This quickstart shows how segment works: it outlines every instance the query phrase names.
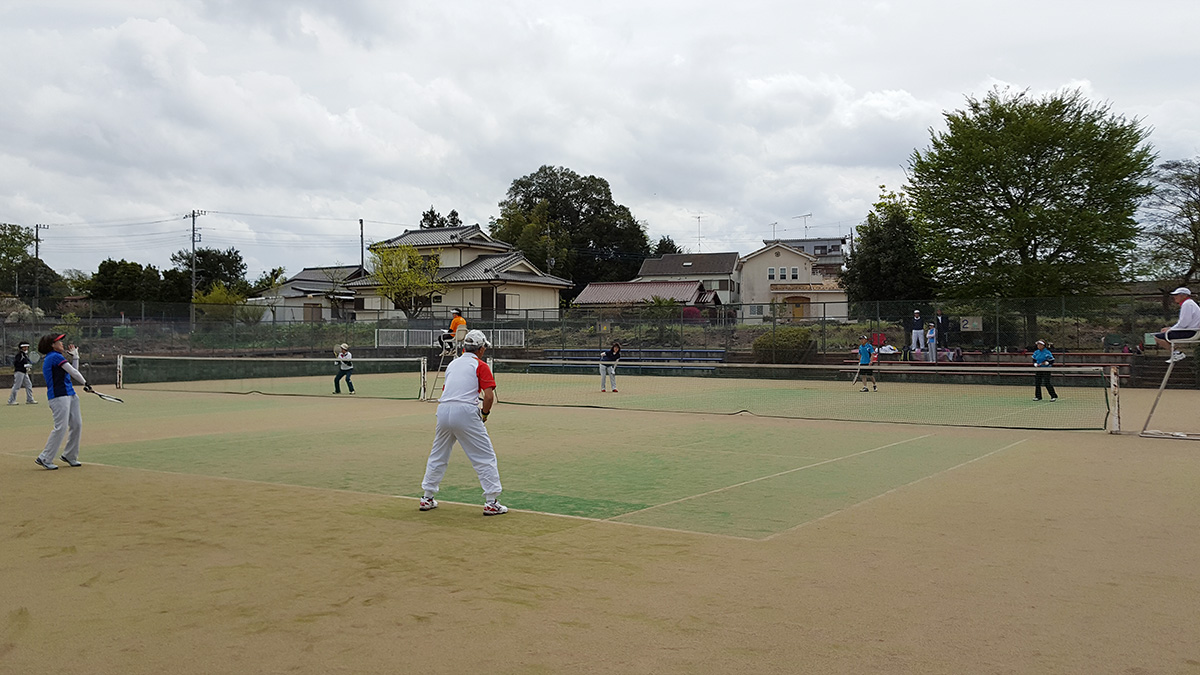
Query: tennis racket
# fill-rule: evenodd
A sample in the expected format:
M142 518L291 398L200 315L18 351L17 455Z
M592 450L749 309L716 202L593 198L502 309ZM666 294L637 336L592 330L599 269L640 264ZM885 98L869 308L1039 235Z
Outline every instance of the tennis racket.
M122 399L93 390L90 385L86 385L84 388L85 391L92 393L96 395L103 400L111 402L119 403L123 403Z

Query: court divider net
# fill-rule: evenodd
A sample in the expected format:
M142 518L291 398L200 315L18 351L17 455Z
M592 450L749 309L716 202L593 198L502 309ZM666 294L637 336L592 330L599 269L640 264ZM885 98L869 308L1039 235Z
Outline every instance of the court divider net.
M117 388L165 391L316 396L326 396L334 393L334 379L341 368L335 358L236 357L119 355L117 369ZM420 400L425 389L427 364L425 358L354 358L351 378L357 395L369 397ZM342 395L349 395L349 387L343 377L338 386Z
M1035 375L1047 371L1030 366L889 364L871 366L876 382L854 365L762 365L758 364L647 362L616 365L616 387L602 393L599 363L540 360L492 359L497 384L496 397L501 403L723 414L749 413L769 417L1026 429L1069 430L1105 429L1109 418L1110 377L1105 367L1055 367L1048 370L1057 401L1043 388L1041 401L1035 401Z

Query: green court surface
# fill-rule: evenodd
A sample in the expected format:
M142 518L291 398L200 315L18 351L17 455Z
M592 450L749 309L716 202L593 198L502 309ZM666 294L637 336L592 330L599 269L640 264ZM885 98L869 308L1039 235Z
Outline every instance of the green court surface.
M960 465L1021 440L1020 432L932 427L925 428L809 422L742 415L708 415L499 405L488 426L499 455L505 501L512 509L754 539L775 535L910 483ZM123 405L85 398L86 442L82 459L88 463L366 493L417 497L435 425L436 404L410 401L143 391L125 389ZM448 503L480 503L480 487L470 464L456 448L438 498ZM46 415L32 414L29 426L8 430L31 450L45 440Z

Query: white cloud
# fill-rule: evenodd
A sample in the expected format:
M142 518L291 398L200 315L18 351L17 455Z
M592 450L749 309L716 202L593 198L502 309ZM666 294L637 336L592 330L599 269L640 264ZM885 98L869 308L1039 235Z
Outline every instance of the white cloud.
M699 214L705 250L751 250L775 228L793 237L804 228L793 216L812 211L811 234L841 234L864 217L882 184L899 189L907 159L942 122L942 113L1000 84L1041 93L1073 86L1154 128L1152 140L1164 159L1200 154L1200 137L1193 121L1200 89L1190 76L1199 51L1189 33L1200 20L1200 4L1155 1L1135 13L1109 2L1089 3L1087 24L1077 20L1081 6L1018 1L1004 5L936 2L749 3L664 2L420 2L284 0L115 0L103 3L53 0L8 3L0 12L0 91L0 220L24 223L131 222L198 209L306 216L312 220L212 215L202 219L204 245L239 246L255 270L358 260L358 219L414 224L425 208L457 209L467 222L487 222L512 180L548 163L603 177L656 238L665 233L694 248ZM171 252L186 245L190 221L109 229L68 226L47 231L46 261L54 267L92 269L108 255L166 266ZM395 235L402 225L367 224L367 239Z

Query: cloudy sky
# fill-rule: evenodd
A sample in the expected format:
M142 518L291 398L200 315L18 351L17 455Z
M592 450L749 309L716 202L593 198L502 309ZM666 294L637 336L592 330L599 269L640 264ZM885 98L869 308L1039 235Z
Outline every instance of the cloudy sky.
M749 253L770 236L842 236L865 217L883 185L899 188L912 150L925 147L944 114L998 86L1044 93L1071 87L1154 129L1150 139L1162 160L1200 156L1199 1L1155 0L1134 4L1097 0L858 1L560 0L173 0L5 0L0 15L0 222L44 225L41 255L52 268L92 271L109 256L170 268L170 253L190 246L191 209L208 211L197 220L203 246L240 249L254 277L263 270L359 262L359 218L368 244L415 227L424 209L457 210L465 222L487 224L513 180L549 164L608 179L616 201L629 207L654 240L667 234L692 251Z

